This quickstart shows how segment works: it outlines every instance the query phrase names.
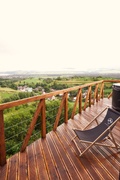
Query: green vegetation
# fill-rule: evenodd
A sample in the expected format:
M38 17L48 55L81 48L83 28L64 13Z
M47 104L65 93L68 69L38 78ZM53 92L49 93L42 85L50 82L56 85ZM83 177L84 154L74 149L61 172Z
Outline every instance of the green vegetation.
M46 92L50 92L53 90L51 89L58 90L63 89L71 87L76 86L87 83L104 79L103 77L86 77L75 76L71 77L66 77L48 78L36 78L36 77L24 79L9 79L0 79L0 103L8 102L31 96L39 95L43 93L43 89ZM21 92L23 93L21 95L20 92L18 89L19 86L25 86L30 87L33 89L32 93ZM111 89L111 83L107 83L105 89L105 91L106 95L109 91L108 89ZM110 77L109 79L111 79Z
M3 103L12 101L29 97L42 94L44 89L45 92L50 92L53 90L57 90L64 89L70 87L76 86L87 83L104 79L105 78L99 77L80 77L74 76L76 77L69 77L71 78L66 77L48 78L29 78L21 80L14 80L0 79L0 103ZM23 105L19 106L9 109L4 110L5 130L6 143L7 155L8 157L19 151L22 143L34 114L36 110L38 102L36 100L36 102ZM58 97L54 100L46 100L46 116L47 132L52 131L58 109L60 105L61 99L61 97L56 96ZM39 116L34 130L30 140L29 143L33 142L35 140L40 137L41 125L41 116ZM70 97L68 100L68 117L70 118L74 103L73 100L77 93L77 91L74 91L70 92ZM109 95L112 89L112 83L106 83L105 86L104 91L105 97ZM25 92L18 90L18 86L31 87L33 88L31 92ZM63 123L64 119L64 112L62 112L62 114L60 118L60 124ZM83 100L83 105L84 103L84 98ZM94 88L91 90L94 91Z
M23 105L9 109L7 109L4 111L5 129L6 145L7 153L7 157L9 157L19 151L22 143L24 139L28 129L31 121L36 110L38 102L33 102L35 103L31 103ZM58 99L57 99L53 101L46 100L46 120L47 132L51 131L53 128L53 127L58 110L61 101ZM40 115L35 126L33 133L29 142L29 144L40 137L41 125L41 117ZM73 107L73 103L69 102L68 107L69 105L68 115L70 119L72 109ZM60 122L59 124L63 123L64 116L64 112L62 112L62 114L60 118Z
M36 84L39 85L42 83L43 79L39 78L37 78L33 77L34 78L30 77L32 78L29 78L21 80L16 81L15 84L18 86L22 86L27 85L31 87L36 87Z

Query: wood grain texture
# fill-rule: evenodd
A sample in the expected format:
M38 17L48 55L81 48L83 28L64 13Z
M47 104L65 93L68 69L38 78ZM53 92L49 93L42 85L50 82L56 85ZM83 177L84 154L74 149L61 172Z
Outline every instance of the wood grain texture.
M25 153L18 153L13 156L7 160L7 164L0 168L0 180L17 179L30 179L45 180L52 179L50 180L63 179L77 180L84 179L95 179L102 180L100 179L112 180L116 180L119 178L120 158L120 153L117 152L116 149L111 149L106 147L102 147L94 146L86 153L80 159L79 154L77 149L72 141L74 134L73 128L78 128L83 129L91 120L95 116L108 105L111 106L111 99L105 99L99 101L90 107L86 108L87 109L80 114L76 114L73 119L69 119L68 123L64 123L58 127L56 131L52 131L45 136L47 137L43 139L39 139L27 147ZM114 135L118 143L120 144L120 122L118 122L115 127L113 131L113 135ZM77 142L79 147L82 149L87 145L83 144L82 145Z

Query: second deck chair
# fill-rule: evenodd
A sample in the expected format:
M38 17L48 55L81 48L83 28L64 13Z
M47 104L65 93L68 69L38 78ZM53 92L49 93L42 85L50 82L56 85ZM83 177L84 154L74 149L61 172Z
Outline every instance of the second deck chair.
M120 147L120 145L116 142L112 132L112 130L115 125L120 119L120 113L110 108L107 107L97 115L83 130L75 129L73 129L76 135L73 139L74 142L81 156L87 151L94 145L104 146L112 148L116 148L118 150ZM81 151L78 145L75 140L76 136L78 138L81 143L85 143L88 144L88 145L85 150ZM98 123L97 118L104 113L105 109L107 112L103 120L99 125ZM94 121L96 121L97 122L97 126L96 126L91 129L85 129ZM109 140L112 141L112 145L110 144L103 143L104 140L104 143L107 136Z

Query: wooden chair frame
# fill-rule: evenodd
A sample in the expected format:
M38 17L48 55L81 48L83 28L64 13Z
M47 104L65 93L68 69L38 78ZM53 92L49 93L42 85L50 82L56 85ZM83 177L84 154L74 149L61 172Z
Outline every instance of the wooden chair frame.
M76 135L72 140L76 146L76 147L78 150L80 154L78 155L81 156L86 152L94 145L102 146L106 147L115 148L118 150L120 147L120 145L116 142L112 132L111 128L115 126L115 125L120 119L120 117L119 117L107 128L106 129L100 136L98 136L94 141L90 142L92 141L86 141L79 139L80 138ZM107 109L109 108L107 107L106 107L94 118L92 119L94 120L90 121L90 122L83 130L83 131L89 127L95 120L98 126L98 123L97 118ZM78 145L75 140L77 138L78 138L80 143L84 143L88 145L85 150L81 151ZM98 142L99 140L108 130L109 132L109 133L102 141ZM105 142L105 140L108 140L107 139L111 141L113 145L110 145L102 142ZM74 128L73 130L75 130ZM79 130L78 128L77 130Z

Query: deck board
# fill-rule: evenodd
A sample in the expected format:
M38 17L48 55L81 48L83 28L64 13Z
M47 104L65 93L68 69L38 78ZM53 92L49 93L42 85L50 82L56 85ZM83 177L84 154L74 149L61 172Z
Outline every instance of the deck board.
M57 166L54 159L52 152L52 146L49 146L47 137L46 140L42 140L41 143L43 150L45 160L46 166L46 171L47 169L49 179L59 179L60 175L58 170L57 167Z
M9 165L9 169L8 178L9 180L12 179L16 179L18 175L18 163L19 157L18 159L18 154L15 154L11 159L10 157Z
M111 180L115 179L115 180L119 179L120 157L120 152L117 153L116 149L111 149L106 147L102 147L94 146L86 153L81 157L79 157L79 153L72 140L74 136L73 128L79 128L81 129L85 127L88 122L107 106L112 104L110 99L104 99L88 108L80 114L75 115L74 119L70 119L67 124L63 124L58 127L56 132L50 131L52 132L48 133L45 139L39 139L27 147L26 151L22 153L19 152L7 160L7 164L0 168L0 180L14 180L18 179L25 180L23 179L47 180L68 179L72 180L72 179L76 180L85 179L102 179ZM120 145L120 123L119 121L113 131L115 138ZM83 144L79 147L84 149L86 145Z
M24 153L19 153L19 158L18 171L18 176L20 180L26 179L26 178L28 175L28 167L27 169L28 166L27 161L26 152L22 152Z
M45 180L49 179L48 176L47 170L45 162L44 156L42 152L41 143L40 141L36 141L34 148L35 146L35 152L36 166L38 173L38 179L47 179Z

